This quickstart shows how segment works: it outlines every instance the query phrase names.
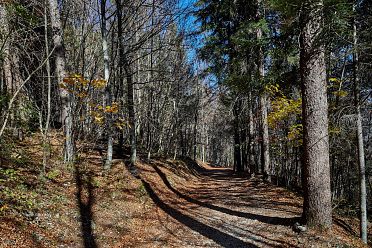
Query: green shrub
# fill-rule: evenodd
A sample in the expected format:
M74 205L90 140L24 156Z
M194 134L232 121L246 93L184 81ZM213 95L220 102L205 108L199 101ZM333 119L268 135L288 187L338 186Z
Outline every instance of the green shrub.
M50 179L48 180L53 180L57 178L60 174L60 171L58 170L52 170L50 171L46 174L46 178Z

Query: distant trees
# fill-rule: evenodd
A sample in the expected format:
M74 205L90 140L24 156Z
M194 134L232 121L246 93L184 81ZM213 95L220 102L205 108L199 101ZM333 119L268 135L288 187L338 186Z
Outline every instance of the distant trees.
M96 2L76 1L65 1L61 4L49 1L36 3L29 1L14 1L1 4L2 12L11 11L7 19L2 18L2 22L9 23L9 29L17 31L12 33L2 28L1 33L2 55L6 55L7 49L21 39L14 35L24 30L14 24L17 18L27 23L29 30L37 30L32 40L38 45L27 43L26 38L22 39L33 62L28 64L26 53L13 53L19 57L20 64L11 71L8 56L1 56L1 75L1 106L2 110L8 107L8 97L16 90L15 81L7 78L17 75L25 75L43 62L42 66L25 84L22 88L26 92L21 98L30 97L30 106L38 110L38 119L43 123L47 122L48 110L51 114L50 122L51 128L58 128L61 121L65 132L65 162L73 162L79 155L82 140L97 142L98 138L108 140L107 153L105 148L106 168L110 168L113 156L122 156L120 149L114 149L114 143L129 144L132 148L131 164L136 162L136 146L148 149L149 153L187 155L192 151L199 140L199 126L187 124L195 121L195 112L200 92L204 87L187 63L182 35L176 23L186 9L178 9L176 1L157 0L147 1L100 1ZM8 111L2 112L1 123L7 136L10 122L13 127L20 127L20 121L9 112L9 122L5 121ZM50 52L48 61L52 61L48 67L45 63L46 49ZM10 106L11 111L17 113L21 106ZM99 23L95 18L100 10ZM19 74L13 72L17 68L21 70ZM43 14L46 7L48 16ZM75 138L78 143L75 151ZM61 112L61 118L55 115ZM54 78L49 77L54 74Z
M210 66L207 70L214 74L224 90L222 101L226 108L230 109L232 116L230 133L232 133L234 144L232 148L234 156L233 160L235 170L241 172L248 169L253 174L258 170L263 169L253 164L253 156L261 160L259 153L261 150L263 163L266 170L269 166L269 155L268 138L268 129L265 128L265 121L262 122L262 133L257 127L256 131L260 136L254 136L253 120L257 120L250 111L259 106L257 95L253 98L249 97L252 93L260 90L258 82L264 81L264 49L261 44L262 32L258 23L261 23L260 14L258 14L258 4L254 1L224 1L220 3L213 1L200 0L196 5L199 9L197 13L198 20L201 22L201 31L210 33L205 42L205 44L200 53L201 58L206 60ZM257 151L252 146L254 140L259 141L262 145ZM250 126L246 125L245 118L251 118ZM261 98L263 99L262 108L266 108L265 98ZM256 122L258 128L261 122ZM265 111L262 116L265 120ZM248 21L243 25L242 21ZM256 67L256 71L250 69Z
M332 220L331 213L332 207L345 207L356 202L357 180L359 176L355 169L360 159L353 155L359 145L359 157L364 148L362 141L367 139L353 134L361 134L362 127L371 126L366 122L359 126L359 132L351 123L354 119L355 107L349 103L354 101L354 72L353 51L363 51L364 67L360 91L364 96L362 107L361 115L369 115L371 86L367 84L371 70L368 53L370 46L365 43L353 46L353 19L357 17L359 37L365 41L370 40L368 23L371 17L371 5L363 1L357 1L359 12L353 13L352 7L354 3L342 0L332 1L280 1L272 0L267 2L255 1L219 1L199 0L196 5L198 10L196 15L201 24L200 32L206 35L206 42L200 50L200 57L205 60L208 66L206 73L215 77L220 87L220 97L223 108L230 113L230 122L226 123L230 130L231 142L225 149L234 154L235 168L239 172L240 159L244 169L252 174L261 173L272 177L272 182L303 191L305 199L304 208L304 217L309 226L330 228ZM369 178L370 167L366 161L366 178ZM363 168L360 169L362 195ZM266 108L268 113L266 126L265 115ZM352 209L359 209L355 204ZM266 97L269 104L264 102Z

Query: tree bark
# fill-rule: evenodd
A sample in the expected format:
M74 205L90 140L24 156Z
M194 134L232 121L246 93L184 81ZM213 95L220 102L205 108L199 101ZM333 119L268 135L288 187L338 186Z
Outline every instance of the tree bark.
M303 4L301 19L300 52L300 69L302 86L303 110L303 141L304 145L303 162L304 209L303 216L306 222L309 227L327 229L331 228L332 222L331 192L330 185L329 143L328 128L328 115L327 92L325 60L324 47L320 39L323 28L323 0L311 1L307 0Z
M108 49L107 32L106 9L106 0L101 0L101 28L102 44L102 48L104 60L104 78L106 82L105 95L105 102L104 107L111 106L112 102L112 97L110 79L110 59ZM107 136L108 140L107 143L107 154L106 161L104 167L105 170L109 170L111 168L113 156L113 146L112 123L112 113L107 113L106 125L107 127Z
M134 87L132 73L129 67L131 66L127 65L126 65L127 83L127 102L128 106L129 122L130 144L131 148L131 152L130 161L131 165L135 165L136 161L136 156L137 151L136 146L136 122L134 104Z
M136 162L137 153L136 144L136 122L134 104L134 88L133 75L129 61L124 52L123 41L124 43L123 30L123 4L122 0L118 0L117 3L118 32L119 50L119 62L120 66L123 66L126 75L127 91L127 99L129 122L128 120L129 125L130 145L131 148L130 163L133 167Z
M12 78L13 78L12 74L12 70L10 54L10 44L9 40L10 32L8 22L7 12L5 7L5 3L1 3L3 4L0 4L0 26L1 30L0 34L2 34L1 40L5 43L0 45L2 45L2 51L0 51L0 52L3 56L3 63L4 83L4 88L8 91L12 89Z
M48 164L50 155L50 149L49 144L50 146L49 137L49 129L51 113L51 95L52 91L51 72L49 56L48 26L47 9L45 6L44 12L45 34L45 45L47 61L46 61L47 83L48 87L47 88L47 113L45 125L42 131L43 139L43 167L42 172L44 176L46 172L46 168ZM42 123L42 117L40 117L41 121Z
M268 102L267 98L267 94L264 90L260 98L261 116L261 121L262 143L261 142L262 148L261 150L262 154L262 171L264 175L264 179L271 182L270 168L270 164L269 141L269 136L268 123L267 116L268 118L267 109ZM258 50L257 63L258 74L260 79L261 84L264 85L263 80L265 76L263 47L260 45ZM262 0L257 0L257 17L258 19L262 18L261 10L263 6ZM259 42L262 38L262 29L258 27L256 35Z
M270 182L271 181L270 164L269 140L268 120L267 107L267 94L263 93L260 98L261 115L262 139L262 151L261 149L262 155L262 170L264 177L264 179Z
M367 196L366 183L365 166L364 143L363 136L362 117L360 107L360 90L359 67L359 56L357 48L358 44L357 28L357 24L354 18L353 29L353 39L354 51L353 55L354 61L354 78L355 100L355 107L357 118L357 143L358 153L359 173L359 177L360 209L360 236L363 242L367 244L367 199L366 201ZM356 11L356 7L354 4L353 8L354 14Z
M52 28L53 34L53 41L55 49L54 51L55 57L55 67L57 79L57 83L62 83L64 78L66 77L66 66L65 50L63 42L63 33L60 15L57 0L48 0L49 4L49 8ZM74 161L75 155L75 149L73 129L72 97L67 90L60 87L59 89L59 93L61 100L61 121L64 128L65 137L64 154L64 158L65 162L70 163Z
M241 151L240 132L239 117L241 101L239 98L234 105L234 152L234 168L236 172L243 172L242 162Z
M23 81L21 76L19 56L17 49L13 46L11 38L11 28L9 25L8 19L9 17L6 8L6 3L0 3L0 16L1 32L3 36L4 46L2 43L1 45L3 49L0 53L3 52L3 61L4 81L6 88L6 90L9 95L14 95L18 90L20 90L19 94L24 94L24 91L21 86ZM19 130L16 123L19 123L19 113L18 108L22 105L22 101L23 97L17 96L14 102L14 106L10 110L9 120L10 126L14 128L14 136L20 139Z
M154 61L153 57L154 53L153 48L154 50L154 38L155 37L151 36L150 43L149 67L150 71L147 74L148 78L147 82L149 85L149 100L147 112L147 142L146 140L147 146L147 159L150 160L151 156L153 142L152 137L152 125L154 116L153 115L153 104L154 106L153 97L154 91L153 86L153 82L152 82L154 74ZM154 23L155 2L156 1L152 0L152 6L151 4L152 9L151 22L151 27L153 27Z
M248 143L249 163L249 168L251 176L252 177L254 177L257 172L254 160L254 126L253 107L253 102L251 88L249 92L248 98L249 104L248 102L249 122L249 136L248 140L249 144Z

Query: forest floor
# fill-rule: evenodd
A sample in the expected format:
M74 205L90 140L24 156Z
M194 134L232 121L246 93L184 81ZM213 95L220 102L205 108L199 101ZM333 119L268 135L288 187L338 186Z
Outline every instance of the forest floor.
M102 173L102 153L91 148L81 153L79 166L65 166L61 161L61 137L56 135L52 139L52 165L43 179L39 176L41 156L41 145L38 136L16 143L17 152L1 158L0 171L0 247L170 247L364 247L357 237L358 221L354 218L348 218L335 215L332 231L328 233L311 232L297 233L292 229L301 214L302 198L296 194L285 189L264 182L259 178L249 179L243 175L236 175L229 169L215 167L188 159L174 160L163 158L156 158L149 160L140 160L138 164L139 178L133 177L125 165L126 157L116 157L112 170L106 174Z

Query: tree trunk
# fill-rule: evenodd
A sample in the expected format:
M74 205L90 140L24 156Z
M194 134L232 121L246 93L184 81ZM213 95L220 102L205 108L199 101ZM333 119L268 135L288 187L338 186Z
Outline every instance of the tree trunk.
M124 93L123 92L124 75L123 71L124 65L124 59L125 61L124 55L123 32L124 32L123 28L122 11L122 0L119 0L116 2L117 6L117 13L116 11L117 19L117 29L118 51L118 64L117 89L115 97L116 99L122 99ZM124 138L124 132L122 129L119 134L119 140L118 144L120 153L123 152ZM121 100L121 108L123 105L123 101Z
M63 33L57 0L48 0L49 4L49 8L53 33L53 41L55 49L54 53L55 55L55 67L57 79L58 84L63 82L63 80L66 76L66 71L65 66L66 62L65 55L65 51L63 41ZM64 128L65 135L64 158L65 162L70 163L74 161L75 151L75 147L73 133L73 124L72 101L72 97L67 90L60 87L59 89L59 93L61 100L61 121Z
M43 132L43 168L42 172L44 176L46 172L46 168L48 164L50 155L50 149L49 144L50 146L49 137L49 129L51 113L51 89L52 91L51 75L50 62L48 56L49 56L48 27L47 8L45 7L44 11L45 17L44 15L45 27L45 46L47 59L46 63L47 81L48 86L47 93L47 115L45 124ZM42 122L42 117L41 120Z
M365 167L364 144L363 136L362 117L360 107L360 90L359 67L359 58L357 48L358 43L357 30L357 25L356 20L354 20L353 27L354 52L353 56L354 60L354 77L355 99L355 106L357 118L357 144L358 152L359 172L360 208L360 236L363 242L367 244L367 199L366 182ZM356 7L354 4L353 8L354 14L356 11Z
M3 65L4 83L4 89L6 89L7 90L10 95L12 93L8 91L12 90L12 77L13 79L12 73L12 69L10 53L10 44L9 40L10 32L8 23L7 12L5 7L5 3L1 3L3 4L0 4L0 31L1 39L4 43L2 49L1 51L0 49L0 54L2 54Z
M147 147L147 159L151 159L152 143L153 143L152 138L152 131L153 113L153 89L152 82L149 81L152 80L152 56L151 54L150 70L151 72L148 73L148 81L150 85L149 94L148 99L149 97L149 100L147 112L147 135L146 139Z
M248 146L249 158L249 167L251 176L254 177L257 172L254 160L254 126L253 107L253 102L251 89L250 89L248 97L249 101L248 105L249 119L249 142Z
M241 155L241 151L240 132L239 117L241 100L237 100L235 104L234 105L234 167L236 172L243 172L242 162Z
M324 46L321 44L320 37L323 27L323 0L312 1L306 0L303 5L301 20L300 53L300 69L302 85L303 109L303 144L304 142L303 165L304 209L303 216L308 226L322 228L326 229L331 228L332 222L331 192L330 185L329 145L328 126L328 115L327 92Z
M6 3L2 3L0 6L0 22L1 26L0 28L0 32L3 36L4 45L2 46L3 50L0 53L3 52L3 61L4 81L6 88L7 93L12 96L20 89L20 94L24 93L24 89L21 89L22 81L21 73L19 63L19 55L17 49L12 45L11 36L11 30L9 26L6 7ZM19 139L21 139L19 130L16 123L19 123L19 108L22 104L23 97L18 95L15 99L13 108L9 109L9 122L10 126L14 129L13 135Z
M104 78L106 82L105 95L105 102L104 107L111 106L112 102L111 86L110 81L110 70L109 65L110 59L108 51L107 33L106 10L106 0L101 0L101 25L102 45L104 61ZM107 136L108 140L107 147L107 156L106 161L104 167L105 170L109 170L111 168L113 156L113 146L112 123L112 113L107 113L106 125L107 127Z
M148 65L150 70L147 74L149 87L148 105L147 114L147 136L146 140L147 146L147 159L151 158L152 147L153 145L152 128L154 116L153 111L154 100L153 94L154 96L153 82L152 82L154 75L154 59L153 57L154 53L153 48L154 50L154 38L155 37L151 36L150 43L150 53L148 57L149 61L149 65ZM151 27L155 26L154 25L155 0L152 0L151 7L152 8L151 13L152 13L151 18Z
M127 98L129 121L130 143L131 149L130 164L134 166L136 162L136 152L137 154L136 145L136 121L135 117L134 100L134 89L133 78L132 73L130 69L130 67L126 62L126 69L125 69L127 76Z
M133 75L129 61L124 52L123 41L124 43L123 22L123 4L122 0L118 0L117 3L118 32L119 52L119 63L120 67L123 66L126 75L127 91L127 96L128 114L129 118L128 122L129 126L130 144L131 149L130 162L131 165L134 166L136 162L136 124L134 104L134 88Z
M260 98L261 116L262 146L261 153L262 151L262 171L264 175L264 179L271 182L270 168L270 164L269 141L269 135L267 115L267 96L266 92L263 92ZM260 46L258 51L257 66L259 76L261 84L263 85L263 80L265 76L264 61L264 55L262 46ZM263 8L262 0L257 0L257 17L258 19L262 18L261 8ZM258 27L257 32L257 39L259 42L262 38L262 29Z
M264 177L264 179L270 182L271 181L270 168L270 163L269 142L269 132L268 127L267 100L267 94L263 93L260 98L261 113L262 141L262 151L261 149L262 155L262 170Z
M193 143L193 159L196 160L197 156L197 134L198 118L198 112L196 109L194 116L195 114L194 119L194 126Z

